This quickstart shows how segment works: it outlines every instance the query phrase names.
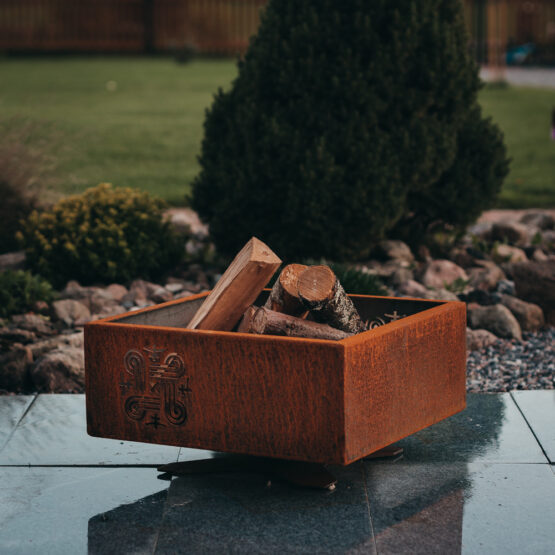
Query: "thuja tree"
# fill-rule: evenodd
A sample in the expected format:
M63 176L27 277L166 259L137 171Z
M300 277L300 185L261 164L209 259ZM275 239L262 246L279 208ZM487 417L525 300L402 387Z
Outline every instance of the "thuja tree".
M476 213L476 198L480 209L491 203L506 172L505 152L499 132L479 114L476 97L479 86L477 68L469 56L460 2L452 0L271 0L265 11L257 36L253 39L230 90L219 91L205 121L205 132L200 159L201 171L193 185L192 204L209 224L213 239L222 253L233 254L253 234L270 244L281 256L289 259L320 256L337 260L363 258L382 237L394 234L424 234L430 222L440 220L463 225ZM472 151L472 138L477 139L476 152Z

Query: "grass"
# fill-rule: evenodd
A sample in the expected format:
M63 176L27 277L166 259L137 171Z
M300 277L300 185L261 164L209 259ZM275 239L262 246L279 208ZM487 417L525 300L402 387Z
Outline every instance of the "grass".
M555 141L550 140L551 111L555 108L555 89L536 89L520 87L511 87L487 86L480 92L480 101L485 114L490 115L503 131L509 155L512 159L510 172L498 201L498 206L506 208L555 207Z
M0 130L5 134L15 133L14 127L31 124L33 132L29 137L30 144L50 144L50 155L55 156L55 168L45 179L48 187L65 194L78 192L104 181L117 185L142 188L165 198L173 204L183 204L190 183L198 171L196 157L199 151L205 110L211 103L214 92L220 87L228 87L237 70L232 60L203 60L180 65L170 59L148 58L94 58L35 58L0 60Z
M220 87L228 87L237 72L233 60L198 60L182 66L167 58L111 57L62 57L55 58L0 59L0 132L6 141L15 136L20 140L22 128L29 148L45 150L49 161L40 177L49 189L62 194L78 192L105 180L116 185L142 188L165 198L172 204L183 204L191 182L198 171L197 156L200 146L205 109L210 105L215 91ZM550 111L555 104L555 90L487 87L479 94L485 113L492 116L504 131L509 154L513 159L510 173L498 202L503 207L526 207L555 206L555 142L549 140Z

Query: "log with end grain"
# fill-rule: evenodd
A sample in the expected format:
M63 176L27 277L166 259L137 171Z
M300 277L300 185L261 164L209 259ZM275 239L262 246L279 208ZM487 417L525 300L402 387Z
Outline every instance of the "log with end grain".
M226 331L231 331L239 321L247 308L253 303L282 262L269 247L257 238L252 237L235 258L188 324L188 329L196 329Z
M299 317L306 314L307 310L301 301L298 296L297 287L298 280L300 276L308 267L301 264L289 264L283 269L275 283L267 300L264 306L271 310Z
M252 306L246 311L237 331L241 333L247 333L284 336L316 339L335 340L340 340L353 335L327 325L307 320L271 310L265 307L258 307Z
M327 266L310 266L299 277L297 287L299 297L307 309L309 309L316 320L348 333L358 333L366 331L366 327L352 301L345 292L333 271Z

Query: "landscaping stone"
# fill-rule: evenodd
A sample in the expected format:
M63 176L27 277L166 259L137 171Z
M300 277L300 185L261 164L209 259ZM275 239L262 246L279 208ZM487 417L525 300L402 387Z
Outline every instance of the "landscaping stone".
M71 327L76 320L90 319L91 313L89 309L82 303L76 300L70 299L64 299L52 302L52 316L56 322L57 321L61 322L67 327Z
M456 294L452 292L442 288L440 289L427 289L424 294L422 298L433 300L456 301L460 301Z
M0 327L0 346L5 349L9 348L10 344L16 343L27 344L36 341L37 336L34 332L22 329L16 328Z
M499 337L516 339L521 340L522 336L520 325L508 308L500 304L489 306L481 306L474 304L469 304L467 311L469 325L473 329L484 329L491 332Z
M508 262L513 263L520 262L524 262L528 260L526 253L522 249L508 245L502 244L497 246L494 250L493 257L496 262Z
M399 286L399 293L406 296L411 297L421 298L427 293L427 288L420 283L412 279L407 281Z
M48 353L39 359L30 370L30 379L36 391L48 393L51 392L79 392L83 391L85 378L84 371L84 354L82 348L72 347L68 347L63 349L57 349Z
M91 296L89 300L90 310L91 314L107 313L112 309L119 304L119 301L114 298L111 292L106 289L97 289ZM123 298L126 292L121 296Z
M184 290L185 288L184 282L180 281L182 282L170 282L165 285L165 289L174 295Z
M38 336L45 336L54 335L57 333L50 320L43 316L30 313L27 314L15 315L11 317L11 321L14 327L33 332Z
M105 291L111 295L112 299L119 303L128 292L127 288L122 285L114 283L106 287Z
M472 330L471 328L467 328L466 333L466 337L467 347L468 351L480 350L493 344L499 339L492 333L484 329L480 329Z
M524 301L513 296L504 294L505 295L501 295L501 303L508 308L518 321L522 330L525 331L538 331L545 323L542 309L538 305Z
M83 349L84 343L84 336L83 331L74 333L59 335L33 344L29 346L34 360L36 360L46 353L58 349L63 349L68 346L75 348Z
M505 280L506 276L502 269L493 262L486 260L478 260L476 262L477 266L469 269L468 273L470 284L473 288L488 290L495 289L500 280Z
M0 271L11 270L19 270L25 268L25 263L26 257L24 251L20 251L16 252L6 253L0 255Z
M440 289L452 284L457 280L468 280L468 276L463 268L448 260L435 260L428 263L424 269L421 281L427 288Z
M526 225L536 227L542 230L554 229L555 225L555 218L550 214L546 212L530 212L525 214L521 217L520 222Z
M508 242L515 245L522 245L527 243L531 239L531 235L529 227L515 221L508 221L504 222L498 222L494 223L489 234L489 239L493 241Z
M14 344L9 351L0 354L0 390L16 392L20 392L25 390L27 386L28 370L29 365L33 362L33 357L30 348L19 344Z
M520 298L540 306L544 313L546 322L550 325L555 325L555 261L550 260L543 262L532 262L520 263L512 265L512 273L515 284L516 295Z
M514 297L515 293L515 285L513 281L509 280L500 280L497 285L497 292L501 294L513 295Z
M379 258L387 260L395 260L401 265L408 266L414 263L414 257L408 245L400 240L385 240L380 242L376 250L376 254Z
M501 301L501 296L499 293L486 291L482 289L474 289L466 293L458 295L458 299L464 302L469 303L476 303L483 306L488 306L500 303Z

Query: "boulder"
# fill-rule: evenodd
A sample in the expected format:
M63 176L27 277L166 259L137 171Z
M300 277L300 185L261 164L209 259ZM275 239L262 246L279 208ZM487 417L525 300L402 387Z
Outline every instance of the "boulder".
M423 298L433 300L456 301L460 300L459 299L456 294L452 292L445 289L428 289L423 296Z
M28 368L33 361L33 357L30 348L16 344L9 351L0 354L0 389L6 390L12 392L20 392L27 389L28 373Z
M471 304L467 310L469 326L473 329L484 329L494 334L499 337L505 338L522 340L522 335L520 325L509 309L500 304L489 306L482 306Z
M502 269L493 262L486 260L477 260L476 262L477 266L470 269L468 271L470 281L470 285L474 288L479 289L490 290L495 289L499 281L506 279L506 276Z
M515 284L516 296L519 298L535 304L541 307L544 313L546 322L550 325L555 325L555 260L550 260L543 262L531 262L512 264L512 273Z
M467 328L466 332L466 336L467 350L469 351L480 350L489 346L493 344L498 338L492 333L484 329L478 329L474 330Z
M36 360L46 353L58 349L65 349L67 346L75 348L83 349L84 345L84 337L83 330L75 333L56 336L33 344L29 346L34 360Z
M423 285L418 282L414 280L409 280L399 286L399 292L401 295L405 295L409 297L424 298L428 290Z
M426 265L421 280L426 287L434 289L442 289L458 280L468 281L468 276L463 268L448 260L433 260Z
M52 304L52 316L55 321L61 322L67 327L71 327L76 320L90 319L91 313L89 309L82 303L76 300L70 299L64 299L62 300L54 301Z
M376 249L376 253L379 258L386 260L394 260L403 266L410 266L414 261L414 257L408 245L400 240L385 240L380 242Z
M493 224L490 233L490 239L494 241L507 242L516 245L526 245L531 239L533 233L527 225L514 221L507 221L505 222L497 222Z
M89 300L91 314L106 313L119 304L119 301L116 300L108 289L99 289L92 294ZM127 289L122 296L123 297L127 293Z
M28 314L15 315L10 318L14 326L20 329L31 331L38 336L46 336L55 335L57 332L48 318L43 316L31 313L26 313Z
M6 253L0 255L0 271L11 270L15 270L24 269L26 257L24 251L19 251L17 252Z
M78 393L83 392L85 380L84 367L84 354L82 348L70 347L65 347L49 352L38 360L33 366L30 371L30 379L35 389L40 392L57 393Z
M536 331L544 326L544 317L542 309L538 305L524 301L513 296L505 294L501 295L501 303L508 308L518 321L522 330L525 331Z
M122 285L114 283L105 288L105 290L115 301L119 303L128 292L127 288Z
M524 214L520 220L521 223L544 230L553 229L555 226L555 218L550 214L546 212L529 212Z
M504 244L502 244L497 246L494 250L493 255L493 259L497 262L509 262L513 263L520 262L524 262L528 260L526 254L522 249Z

